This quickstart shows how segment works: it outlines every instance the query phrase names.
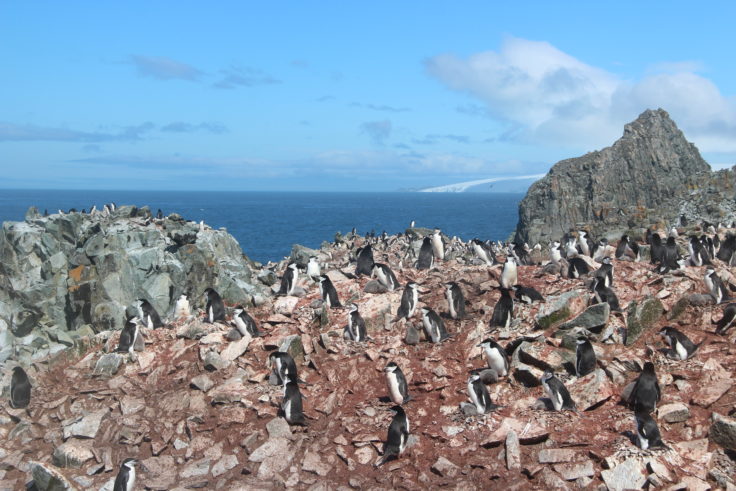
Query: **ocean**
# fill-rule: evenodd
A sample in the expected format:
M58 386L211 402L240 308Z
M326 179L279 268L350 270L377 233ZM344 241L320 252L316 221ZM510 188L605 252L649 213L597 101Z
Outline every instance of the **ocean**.
M413 219L418 227L438 227L446 234L468 240L475 237L494 240L506 240L515 229L518 219L518 205L524 193L449 193L373 192L351 193L283 192L110 191L0 190L0 221L22 221L28 208L35 205L42 214L46 208L51 213L72 208L89 210L94 203L99 208L107 202L140 206L148 205L154 214L159 208L166 214L177 212L187 220L203 221L214 228L225 227L238 241L245 254L259 262L278 261L289 255L292 245L296 243L317 249L323 241L333 241L336 232L348 233L354 226L362 235L369 232L394 234L404 231Z

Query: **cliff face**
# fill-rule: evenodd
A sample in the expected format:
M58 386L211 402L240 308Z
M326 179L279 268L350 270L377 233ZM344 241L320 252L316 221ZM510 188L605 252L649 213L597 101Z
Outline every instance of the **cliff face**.
M559 239L567 231L585 225L597 236L616 236L627 230L654 225L670 226L682 215L715 220L721 220L733 215L733 174L729 171L714 175L693 144L688 142L664 109L645 111L634 121L625 126L623 136L610 147L556 163L545 177L533 184L520 204L516 239L532 243Z
M108 216L98 212L94 215L75 213L42 217L30 210L24 222L5 222L0 232L0 363L12 355L10 346L27 351L37 357L71 344L75 338L104 330L123 327L126 308L138 298L147 298L162 316L166 316L179 296L186 293L193 305L200 305L205 287L213 287L229 302L248 303L264 289L256 280L249 261L243 254L236 240L226 232L187 221L175 214L160 220L153 220L148 209L124 206Z

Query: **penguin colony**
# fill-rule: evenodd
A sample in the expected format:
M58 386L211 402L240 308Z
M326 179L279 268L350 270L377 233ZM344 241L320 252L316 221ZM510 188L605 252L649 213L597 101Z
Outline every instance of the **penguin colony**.
M524 339L508 341L502 347L500 336L513 332L514 314L521 304L543 304L544 298L536 289L519 283L521 266L537 275L550 274L577 280L590 291L590 304L607 303L614 314L623 311L616 293L616 263L622 261L641 261L640 243L625 234L614 248L605 240L594 241L588 232L568 233L550 247L548 260L541 259L540 247L531 248L525 244L503 244L475 239L467 244L455 238L448 240L437 230L423 238L419 251L412 250L408 236L368 235L353 254L354 272L339 271L349 278L374 277L386 292L402 289L401 301L391 320L393 332L409 333L421 324L427 343L452 343L461 321L477 320L483 313L469 306L462 291L473 286L462 277L445 278L444 302L428 305L421 298L429 293L416 280L419 270L434 270L441 274L448 255L461 249L474 252L477 265L497 267L487 274L499 296L484 327L484 340L477 345L484 367L474 357L466 361L471 365L466 384L468 402L462 406L463 415L483 421L506 408L493 402L493 395L503 394L504 386L521 383L510 376L510 360ZM718 228L704 223L703 230L716 228L713 233L688 238L688 254L682 254L675 241L677 231L672 229L664 240L656 231L647 230L645 241L649 246L653 272L664 275L706 266L701 289L718 305L725 304L715 328L715 334L729 336L736 321L736 303L728 303L736 286L719 276L714 265L731 265L736 251L736 237L719 237ZM410 362L399 355L381 368L385 379L385 411L391 414L381 456L373 463L377 467L401 458L412 446L412 414L433 409L422 406L422 397L414 394L420 384L415 378L410 384L401 368ZM312 256L300 276L298 264L290 262L283 273L278 295L293 295L310 280L317 288L317 298L327 310L342 309L345 320L344 338L358 348L372 342L360 313L360 299L341 298L329 275L323 273L317 257ZM668 450L656 419L657 405L664 399L654 361L633 368L640 373L622 399L632 413L631 442L642 450ZM571 418L583 417L565 382L586 376L597 370L596 341L583 334L575 339L575 361L568 373L546 370L539 379L541 401L547 411L571 411ZM272 351L267 359L273 384L283 388L279 412L288 424L309 432L310 417L304 409L315 402L303 397L300 387L307 383L298 377L297 364L288 352ZM230 323L229 341L262 335L257 322L242 304L229 308L214 289L207 287L199 304L206 323ZM166 325L148 300L140 298L132 306L138 314L127 319L115 351L131 354L145 349L143 329L156 329ZM669 325L659 331L664 345L660 357L650 348L653 361L669 360L668 368L696 357L702 343L695 344L685 333ZM17 409L32 406L32 384L22 367L14 367L10 390L10 406ZM123 459L113 489L135 490L137 460L130 458ZM175 319L191 316L190 298L182 294L173 309ZM385 255L383 263L374 262L374 251L397 246L406 250L401 258Z

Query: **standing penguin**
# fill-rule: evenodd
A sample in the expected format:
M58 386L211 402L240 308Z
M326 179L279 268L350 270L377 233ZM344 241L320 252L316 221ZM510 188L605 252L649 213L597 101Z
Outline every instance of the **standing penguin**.
M474 373L469 377L467 385L470 398L474 405L478 414L485 414L500 407L492 403L489 393L479 374L478 373Z
M113 485L113 491L132 491L135 489L136 475L135 465L139 462L132 458L126 458L122 463Z
M721 279L713 268L708 268L705 273L704 280L706 287L715 300L717 305L730 298L728 290Z
M306 422L304 418L302 403L302 396L298 387L296 375L287 370L284 388L284 394L281 406L285 420L291 425L298 425L305 426Z
M138 317L132 317L126 321L125 325L121 331L118 346L116 350L118 352L127 352L131 353L134 352L136 340L140 334L139 333L139 323L140 321Z
M226 313L224 304L219 294L213 288L207 288L204 293L206 298L206 312L209 324L218 321L225 321Z
M367 243L367 245L359 249L358 249L356 258L357 262L355 273L356 276L364 275L369 276L373 270L374 262L373 253L371 245Z
M418 259L416 264L416 268L420 270L431 269L434 263L434 256L432 244L430 237L425 237L420 248Z
M490 327L500 327L507 328L510 326L513 315L513 300L508 289L504 288L501 288L501 297L495 305L490 323Z
M575 279L587 274L590 272L590 268L585 260L580 257L576 256L568 259L569 266L568 269L568 277Z
M606 257L602 259L602 263L600 267L595 271L594 276L596 278L606 287L611 287L613 283L613 266L610 258Z
M659 333L669 345L672 351L670 355L680 360L685 360L689 358L694 354L698 347L683 333L673 327L667 326L661 329Z
M182 294L177 300L175 305L174 314L175 319L179 319L187 317L191 314L190 304L186 295Z
M422 307L422 320L426 335L434 343L438 343L449 338L449 334L447 332L442 319L435 311L428 307Z
M654 367L653 362L646 362L640 375L636 381L629 397L629 403L635 411L642 411L651 412L655 410L657 404L661 398L661 393Z
M397 315L394 321L404 318L410 319L413 316L418 303L418 284L410 280L407 284L402 295L401 301L397 313Z
M297 285L298 277L297 263L290 263L287 267L282 277L279 294L284 295L292 295Z
M287 373L291 374L294 379L298 380L297 370L295 362L291 355L290 356L287 352L275 351L270 353L268 361L269 367L272 368L272 372L277 380L278 384L285 384L287 380Z
M322 275L320 278L320 283L319 287L321 296L323 301L328 307L335 308L342 306L338 298L337 292L330 278L326 275Z
M434 258L437 260L444 260L445 254L444 245L440 229L434 229L431 239Z
M658 268L658 271L663 274L673 270L677 270L680 266L678 262L680 258L679 252L674 237L670 236L663 247L662 259Z
M232 321L240 335L244 337L248 334L253 337L259 337L260 335L256 322L245 310L243 306L237 306L234 311Z
M717 334L725 334L728 329L733 325L736 318L736 303L729 303L724 309L722 318L716 323L717 325L715 332Z
M494 369L499 376L506 376L509 372L509 366L508 355L504 348L491 338L487 338L476 346L482 347L489 368Z
M474 237L471 242L472 248L476 256L485 262L487 266L492 266L495 262L496 258L494 253L490 246L486 243Z
M455 282L450 282L445 284L446 286L446 296L448 303L448 307L451 318L457 320L463 319L465 316L465 299L462 291L459 285Z
M551 371L546 370L541 378L541 384L551 400L553 406L555 411L568 410L575 410L575 404L565 386Z
M666 447L662 441L660 431L655 421L647 411L637 411L635 414L635 420L637 429L638 445L642 450L661 447Z
M373 269L373 273L381 284L386 287L388 291L393 291L399 287L399 283L395 275L389 266L385 264L381 263L375 263Z
M367 336L366 331L366 326L364 320L358 311L358 305L352 302L349 307L350 309L348 315L348 323L346 333L351 340L357 342L361 342L365 341Z
M688 242L688 248L690 255L689 260L691 265L698 267L707 264L711 264L710 257L706 248L697 236L691 236Z
M518 276L517 273L517 267L516 260L511 256L507 256L506 261L504 264L500 279L500 284L502 289L509 289L516 285Z
M158 313L151 303L144 299L138 299L137 304L137 308L139 313L139 317L143 322L144 325L149 329L159 328L164 326Z
M530 304L534 302L534 301L543 302L545 301L543 296L534 288L520 285L516 285L511 288L514 290L516 299L521 302L525 304Z
M625 233L621 238L615 252L615 259L622 260L626 259L638 262L640 258L640 253L639 248L637 243L633 240Z
M16 409L25 408L29 405L31 394L31 384L26 372L22 367L17 366L13 368L10 389L10 403L11 407Z
M388 461L398 458L405 449L408 442L410 428L408 418L403 408L399 405L390 408L395 414L390 424L386 442L384 446L383 456L379 459L375 465L377 467Z
M403 373L399 367L395 362L389 362L384 369L390 398L394 404L401 405L412 399L408 392L408 387L406 379Z
M664 248L661 237L657 232L652 232L650 240L650 260L651 264L659 264L662 260L664 256Z
M319 281L319 277L321 276L321 272L319 264L317 260L316 256L310 256L309 260L307 264L306 272L307 276L311 278L315 282Z
M617 312L621 311L619 301L613 289L605 286L603 282L600 278L594 278L593 288L594 294L594 303L608 303L611 311L613 312Z
M592 372L595 368L597 359L591 342L585 337L582 336L577 338L576 343L576 365L575 363L577 377L582 377Z

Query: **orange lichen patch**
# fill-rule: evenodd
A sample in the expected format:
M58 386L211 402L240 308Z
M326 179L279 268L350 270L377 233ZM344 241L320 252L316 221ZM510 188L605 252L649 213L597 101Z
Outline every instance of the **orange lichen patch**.
M81 279L82 273L84 269L84 265L81 265L77 267L70 270L69 270L68 274L70 278L74 280L75 282L79 282Z

